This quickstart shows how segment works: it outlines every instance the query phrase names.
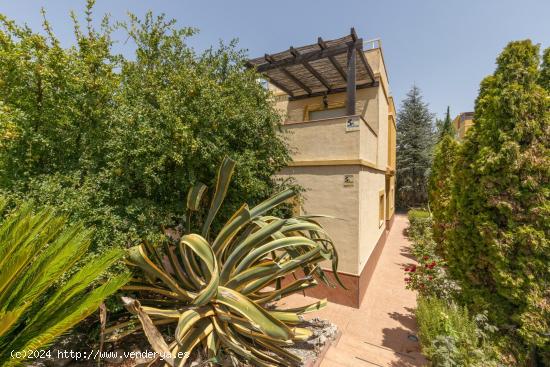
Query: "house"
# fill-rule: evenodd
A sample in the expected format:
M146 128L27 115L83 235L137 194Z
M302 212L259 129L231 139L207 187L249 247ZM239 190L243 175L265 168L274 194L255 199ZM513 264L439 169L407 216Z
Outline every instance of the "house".
M350 35L334 40L318 39L316 43L279 52L250 60L248 64L263 73L274 93L274 104L284 117L283 129L291 149L293 162L279 173L278 179L292 178L305 188L299 209L302 214L321 214L336 217L319 219L333 239L339 254L339 275L348 289L326 287L321 285L308 291L309 295L327 298L334 302L359 307L385 242L394 215L396 140L395 108L390 88L380 40L363 41L352 28ZM332 277L329 266L326 272Z
M473 119L474 115L474 112L462 112L453 120L453 124L455 132L455 136L457 140L462 140L464 137L466 132L474 123Z

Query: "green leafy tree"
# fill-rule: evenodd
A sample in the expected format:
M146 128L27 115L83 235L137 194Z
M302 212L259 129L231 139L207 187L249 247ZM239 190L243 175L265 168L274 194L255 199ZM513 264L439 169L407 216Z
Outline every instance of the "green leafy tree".
M419 87L413 86L403 101L397 116L397 184L398 206L405 207L421 206L426 204L428 199L427 186L434 142L433 121L433 114L428 110L428 105L424 102Z
M105 17L98 30L92 26L93 1L88 1L85 24L80 25L73 14L76 45L63 49L48 23L44 20L44 32L38 33L0 16L0 134L4 138L0 143L0 190L15 200L31 198L39 205L53 205L71 218L96 227L93 247L100 252L105 247L157 238L159 226L179 225L184 217L185 188L197 181L211 183L218 164L225 156L234 157L239 168L220 218L220 223L243 202L257 203L277 189L271 177L290 160L286 146L277 129L281 118L270 102L269 93L258 81L258 75L245 67L246 55L232 43L198 53L187 45L187 40L197 32L192 28L178 28L174 21L149 13L141 19L131 15L127 22L115 26ZM113 53L113 30L129 40L135 52L131 58Z
M453 197L449 213L453 213L452 227L445 245L451 273L461 282L463 299L474 311L488 309L492 318L502 329L511 331L513 341L519 341L525 351L532 351L537 348L546 354L546 363L550 363L548 356L550 337L550 275L549 271L550 257L550 200L550 93L544 77L548 72L548 50L544 53L545 61L541 68L539 47L528 40L510 43L497 58L497 69L482 81L475 108L476 123L461 146L454 171Z

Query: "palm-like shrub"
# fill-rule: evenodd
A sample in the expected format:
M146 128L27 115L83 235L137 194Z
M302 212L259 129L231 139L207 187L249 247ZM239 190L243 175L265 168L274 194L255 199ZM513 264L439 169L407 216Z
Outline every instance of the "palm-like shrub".
M100 274L123 255L120 250L113 250L87 263L67 279L60 280L86 252L90 244L91 232L80 225L66 227L64 218L55 215L51 209L45 209L33 215L30 204L26 204L0 223L0 366L18 365L25 355L23 351L36 350L46 345L95 311L104 299L115 292L129 280L129 274L121 274L90 290L90 286ZM5 202L0 198L0 212L4 207Z
M191 232L192 215L199 211L201 198L206 189L202 183L192 187L187 198L187 232L179 240L155 246L145 244L129 249L128 261L142 270L143 276L122 289L145 295L139 300L123 296L126 307L139 318L142 327L154 350L164 356L170 366L183 366L194 349L200 345L204 346L204 351L213 362L227 358L244 360L259 366L287 366L300 364L300 358L283 347L312 336L307 329L295 326L303 321L302 314L325 307L326 299L300 308L282 310L265 305L286 296L315 286L319 280L329 283L320 266L320 261L331 260L335 275L337 267L337 255L332 242L313 217L300 217L289 219L281 219L265 213L295 196L292 190L283 191L253 208L243 205L227 222L215 236L211 235L211 223L222 204L236 163L226 158L219 169L216 187L209 209L198 233ZM168 344L158 331L157 325L176 324L174 341Z

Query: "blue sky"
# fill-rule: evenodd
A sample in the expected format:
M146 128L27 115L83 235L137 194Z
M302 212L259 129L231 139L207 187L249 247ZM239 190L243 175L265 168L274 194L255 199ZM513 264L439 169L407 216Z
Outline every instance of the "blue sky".
M164 13L178 20L178 25L198 27L201 33L188 42L198 50L217 44L220 39L227 41L238 37L240 47L247 49L252 57L287 49L290 45L298 46L315 42L318 36L328 39L343 36L353 26L363 39L382 38L392 92L398 105L413 83L420 87L432 111L441 116L449 104L453 115L459 112L472 110L480 80L493 71L496 56L509 41L529 38L545 47L550 47L550 0L384 0L330 1L280 0L272 2L257 1L121 0L97 0L95 11L98 16L109 12L115 20L124 19L128 11L141 15L149 9L156 13ZM0 12L17 21L38 29L41 23L40 8L45 7L56 34L66 46L73 42L72 27L68 14L71 9L82 14L85 1L3 0L0 4Z

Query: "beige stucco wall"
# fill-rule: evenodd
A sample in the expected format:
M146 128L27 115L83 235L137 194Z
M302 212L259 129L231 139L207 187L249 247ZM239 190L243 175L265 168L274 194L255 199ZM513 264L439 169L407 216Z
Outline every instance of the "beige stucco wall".
M320 214L333 216L338 219L319 218L319 221L335 241L335 245L339 253L339 271L357 275L359 270L358 264L359 224L359 202L358 197L359 187L359 166L314 166L310 167L287 167L281 171L278 177L284 179L292 176L297 183L303 186L307 190L302 194L303 202L302 213L307 214ZM351 186L344 185L344 175L353 174L355 184Z
M380 167L386 168L388 163L388 122L388 104L386 98L379 98L378 108L379 122L378 134L380 138L378 140L378 151L382 153L377 155L377 166ZM384 95L383 87L381 83L378 88L378 93L381 97Z
M359 203L359 234L358 269L363 269L378 240L385 229L385 222L380 224L379 217L379 192L385 190L385 175L379 172L375 172L367 167L363 167L359 174L359 195L358 199Z
M361 142L360 147L360 158L374 165L376 165L379 146L378 145L378 138L375 134L373 130L367 126L366 122L362 121L360 125L360 136L359 138Z
M359 120L359 129L346 132L346 117L307 121L308 112L323 106L323 97L315 97L289 101L286 96L275 90L275 105L285 120L283 128L294 162L277 176L281 179L291 177L306 190L302 195L304 214L322 214L334 216L340 219L324 219L320 220L334 240L339 253L340 261L339 271L359 276L380 238L394 210L395 181L388 157L395 154L389 127L393 121L390 115L394 114L387 77L380 48L365 53L379 84L374 87L356 90L356 116ZM340 108L345 106L346 92L326 96L329 108ZM379 210L380 193L383 193L384 216L381 222ZM352 185L344 184L345 175L353 175L354 181Z
M358 131L346 131L346 118L333 119L314 121L303 123L285 125L286 136L292 155L294 161L326 160L347 159L358 159L360 152L360 135Z

